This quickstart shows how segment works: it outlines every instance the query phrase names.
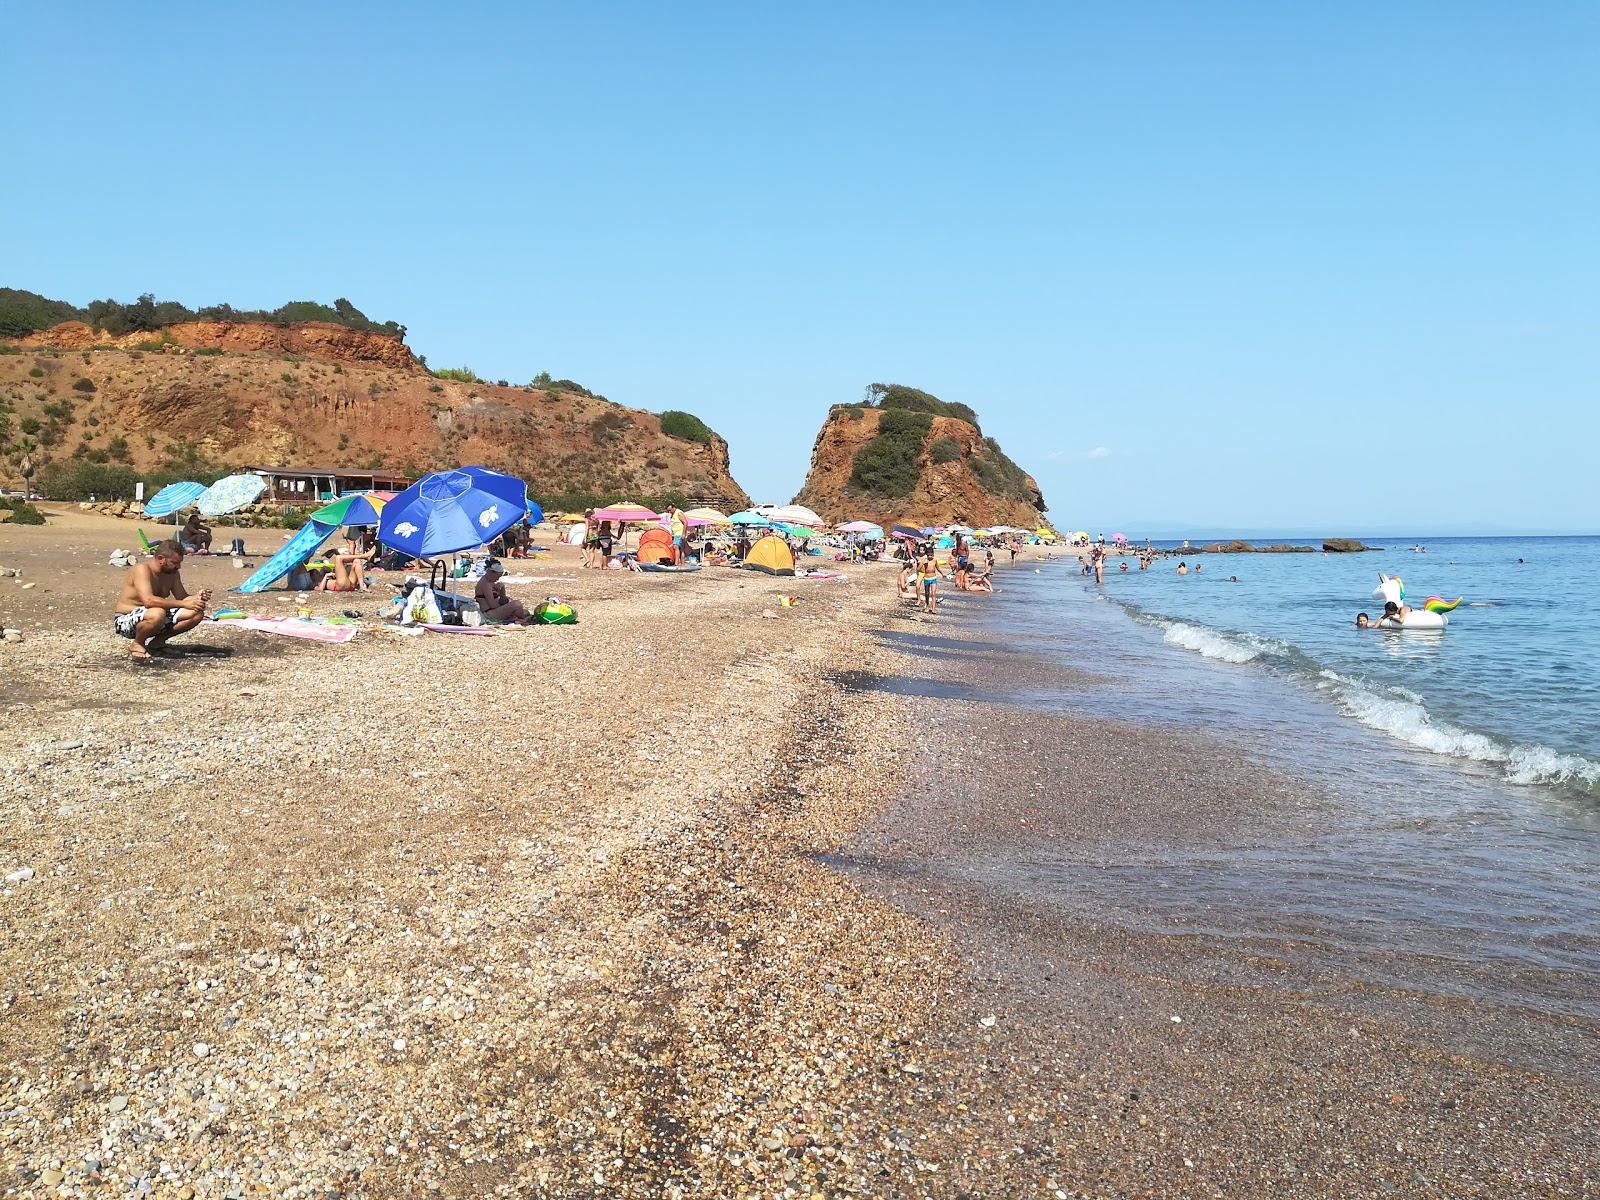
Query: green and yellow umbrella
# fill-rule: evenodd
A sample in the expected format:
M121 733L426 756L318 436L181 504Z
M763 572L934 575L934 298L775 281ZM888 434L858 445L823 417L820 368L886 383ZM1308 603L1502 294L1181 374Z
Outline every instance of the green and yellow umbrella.
M347 495L312 513L311 518L329 525L351 527L376 525L380 523L381 513L386 502L393 497L393 493L372 492Z

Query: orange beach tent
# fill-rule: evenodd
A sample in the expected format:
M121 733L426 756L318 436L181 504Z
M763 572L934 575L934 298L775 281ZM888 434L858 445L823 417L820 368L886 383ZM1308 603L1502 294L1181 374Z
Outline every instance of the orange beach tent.
M672 535L664 529L658 527L647 530L641 535L636 552L637 561L647 563L675 563L675 557Z
M791 576L795 575L795 558L790 548L780 537L766 536L754 542L744 560L744 566L770 575Z

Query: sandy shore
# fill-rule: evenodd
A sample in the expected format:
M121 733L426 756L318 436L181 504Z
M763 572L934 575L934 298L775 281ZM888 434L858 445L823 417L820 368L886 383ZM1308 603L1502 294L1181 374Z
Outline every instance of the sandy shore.
M961 612L987 600L954 596L933 621L895 607L891 567L846 568L848 580L814 584L711 569L689 578L580 571L570 550L515 569L544 577L512 592L572 599L581 624L487 637L362 635L339 647L209 627L194 639L232 653L134 669L108 625L118 573L102 564L108 548L132 542L130 524L70 514L42 530L0 528L0 566L24 566L23 582L0 578L0 618L28 636L0 650L10 738L0 755L0 874L32 870L0 893L0 1190L167 1196L670 1196L1587 1195L1597 1129L1592 1092L1408 1040L1389 1025L1162 972L1149 954L929 875L917 865L951 833L997 846L996 828L1075 792L1019 771L974 791L983 763L1027 763L1019 742L1047 736L1070 748L1100 730L1024 722L981 704L851 687L865 678L927 672L877 629L956 637L945 649L961 665ZM1189 748L1172 759L1173 777L1126 798L1125 820L1160 820L1161 798L1179 785L1215 785L1193 828L1228 819L1238 777ZM936 705L967 705L972 721L928 741ZM225 562L190 562L194 583L235 581ZM373 598L317 596L318 611L377 607Z

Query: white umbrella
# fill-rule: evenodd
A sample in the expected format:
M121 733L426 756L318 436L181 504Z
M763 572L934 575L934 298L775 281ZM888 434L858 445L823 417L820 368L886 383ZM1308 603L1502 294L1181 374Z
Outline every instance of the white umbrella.
M787 524L815 527L825 524L820 516L812 510L802 505L788 505L767 510L763 513L771 520Z

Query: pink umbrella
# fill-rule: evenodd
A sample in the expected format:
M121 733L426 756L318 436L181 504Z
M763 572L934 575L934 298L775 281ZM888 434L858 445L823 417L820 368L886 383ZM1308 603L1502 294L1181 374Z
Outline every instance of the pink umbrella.
M1117 542L1126 542L1128 537L1120 532L1112 535L1111 540Z

